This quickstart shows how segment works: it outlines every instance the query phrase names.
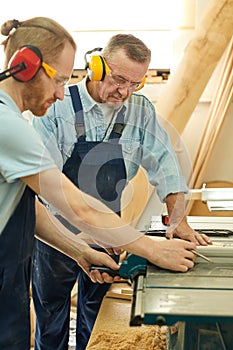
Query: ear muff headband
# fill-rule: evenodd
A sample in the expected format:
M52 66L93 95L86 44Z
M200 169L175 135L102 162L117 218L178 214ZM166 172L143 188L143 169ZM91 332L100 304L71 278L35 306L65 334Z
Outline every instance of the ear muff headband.
M15 53L10 60L8 66L12 69L13 67L22 63L25 65L25 69L22 71L18 73L14 74L14 70L12 70L12 75L15 80L22 82L26 82L32 79L37 73L41 67L42 63L42 55L40 51L37 47L29 45L21 48L15 52Z

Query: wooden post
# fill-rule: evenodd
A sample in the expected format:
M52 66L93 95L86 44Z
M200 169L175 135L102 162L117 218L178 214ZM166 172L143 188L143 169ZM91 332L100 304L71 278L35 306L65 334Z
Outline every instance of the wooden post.
M192 188L198 188L202 185L204 172L206 168L207 164L220 132L227 112L229 108L232 101L233 93L233 39L232 39L229 46L225 56L225 61L222 67L222 72L220 72L218 84L216 86L216 90L213 96L213 98L208 115L206 126L202 137L199 146L196 156L193 163L193 172L188 185Z
M179 134L181 135L204 90L218 62L230 41L233 34L233 0L210 0L206 11L200 22L194 32L193 37L188 44L185 49L183 57L173 75L171 75L167 84L160 95L156 104L156 109L159 114L175 127Z

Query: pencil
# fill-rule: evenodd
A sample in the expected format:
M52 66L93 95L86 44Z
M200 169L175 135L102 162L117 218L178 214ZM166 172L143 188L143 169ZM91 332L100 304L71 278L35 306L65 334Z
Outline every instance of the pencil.
M213 261L204 255L195 250L192 249L191 252L192 252L196 255L209 262L213 262Z

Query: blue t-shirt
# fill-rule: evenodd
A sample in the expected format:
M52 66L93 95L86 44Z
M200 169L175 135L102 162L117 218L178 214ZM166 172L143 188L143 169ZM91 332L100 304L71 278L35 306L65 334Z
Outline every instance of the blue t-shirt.
M26 185L21 179L21 177L35 174L48 169L56 167L56 166L49 153L45 147L38 134L30 124L24 117L15 103L8 94L0 90L0 161L0 233L1 233L20 200L24 191Z

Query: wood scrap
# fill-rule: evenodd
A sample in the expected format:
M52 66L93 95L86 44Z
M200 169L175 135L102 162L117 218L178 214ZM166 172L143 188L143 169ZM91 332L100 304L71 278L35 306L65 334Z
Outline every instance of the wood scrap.
M123 293L121 289L113 289L115 290L111 290L107 291L106 296L107 298L111 298L127 300L132 300L132 291L131 289L131 294L129 290L128 290L127 294L124 290Z

